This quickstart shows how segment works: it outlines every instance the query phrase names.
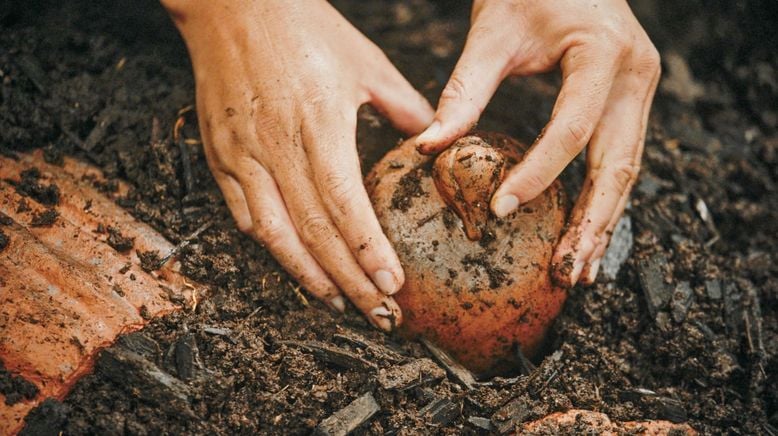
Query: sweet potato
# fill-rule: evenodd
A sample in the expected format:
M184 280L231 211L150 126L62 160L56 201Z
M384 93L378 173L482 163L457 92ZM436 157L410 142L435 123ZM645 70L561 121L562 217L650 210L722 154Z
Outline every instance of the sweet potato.
M397 251L405 271L406 281L396 298L406 318L400 330L410 337L421 335L447 350L462 363L477 373L501 372L515 365L518 349L529 358L537 353L551 324L559 312L566 297L565 291L553 285L549 275L550 256L562 230L566 213L566 197L558 181L537 198L503 219L496 219L489 210L489 200L507 170L521 160L525 147L507 136L493 133L478 133L459 140L434 161L416 152L412 139L389 152L368 175L367 184L379 221Z

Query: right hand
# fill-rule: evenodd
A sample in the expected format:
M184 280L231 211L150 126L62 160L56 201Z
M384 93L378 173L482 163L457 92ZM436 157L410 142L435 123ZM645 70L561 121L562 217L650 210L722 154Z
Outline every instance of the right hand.
M240 229L262 242L289 273L310 292L334 309L344 311L343 293L379 328L389 330L401 321L401 311L390 295L401 289L405 277L398 258L381 229L363 185L356 145L357 109L364 103L371 103L400 129L410 134L418 133L432 121L433 111L428 102L403 78L383 53L324 0L246 0L163 0L188 45L196 80L197 111L208 164Z

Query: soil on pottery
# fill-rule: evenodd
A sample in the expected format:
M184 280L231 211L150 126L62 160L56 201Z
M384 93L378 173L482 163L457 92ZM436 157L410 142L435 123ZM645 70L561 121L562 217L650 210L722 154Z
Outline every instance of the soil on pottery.
M771 434L778 432L778 275L775 248L778 237L778 161L776 57L776 4L768 0L712 6L698 2L647 1L634 6L663 54L665 73L649 124L642 172L625 219L615 231L612 250L595 287L572 289L544 359L505 376L474 385L454 371L443 377L424 345L377 333L350 307L346 316L336 316L302 292L261 246L237 231L205 163L196 123L193 83L185 49L158 2L125 0L114 2L0 2L0 153L42 146L53 164L65 153L93 161L111 177L127 180L134 188L119 203L176 244L208 222L212 225L180 252L185 274L211 288L192 309L164 317L103 353L95 373L82 379L63 402L47 401L29 416L26 432L159 434L164 433L310 433L321 422L354 401L366 419L356 434L500 432L552 412L576 408L605 412L614 422L660 418L689 423L702 433ZM339 0L336 5L386 51L412 83L434 102L453 66L467 30L468 8L446 2ZM558 86L557 73L545 77L506 80L478 126L532 142L550 113ZM379 117L365 110L359 134L365 172L400 136ZM581 158L562 175L573 199L584 173ZM31 193L53 199L53 193L30 178ZM2 374L3 389L20 392L15 381ZM177 142L171 133L179 116L185 120ZM342 414L330 419L326 425L339 425Z

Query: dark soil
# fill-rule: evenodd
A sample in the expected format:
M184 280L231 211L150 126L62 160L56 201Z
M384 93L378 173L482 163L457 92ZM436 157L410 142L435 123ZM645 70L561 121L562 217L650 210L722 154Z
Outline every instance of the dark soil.
M412 199L422 197L426 195L421 186L421 181L424 176L429 176L431 169L430 165L423 165L409 172L400 178L398 187L392 197L391 208L405 212L410 208Z
M13 405L21 401L35 398L38 394L38 388L33 384L22 377L14 375L7 370L2 362L0 362L0 391L5 397L5 403L9 405ZM0 233L0 251L2 248L2 233Z
M0 251L1 251L6 248L10 241L10 238L4 233L2 229L0 229Z
M120 252L126 252L132 249L134 245L134 238L123 236L120 229L110 226L106 230L109 236L106 241L107 244L116 250Z
M601 279L593 288L573 288L545 359L527 375L492 380L469 391L458 376L423 378L420 384L401 389L382 383L380 374L430 356L424 347L376 332L351 307L342 318L304 296L261 246L237 231L206 166L193 113L185 110L184 143L174 143L171 132L179 111L194 104L193 82L184 46L156 1L0 3L0 152L43 146L52 163L64 154L80 156L102 167L110 177L128 180L134 188L120 204L177 244L209 220L214 224L180 252L186 275L212 289L195 308L154 321L140 335L102 355L95 373L82 379L63 403L50 401L30 415L28 432L114 434L309 433L326 418L358 398L372 409L357 434L478 432L488 428L506 430L521 422L575 406L608 413L614 420L661 418L687 422L703 433L770 434L778 433L778 271L775 246L778 241L778 111L776 4L770 0L720 3L654 1L634 2L640 17L665 58L665 75L652 113L641 175L629 211L634 248L614 280ZM335 4L382 47L416 86L434 102L456 59L467 30L467 8L447 3L438 6L425 0L381 1L339 0ZM530 142L544 126L558 89L557 73L544 78L508 79L488 108L478 128L503 132ZM379 118L366 111L358 138L365 149L364 170L400 137ZM562 175L568 189L580 186L584 163L579 159ZM168 382L163 390L146 376L150 371ZM683 77L683 65L690 66L695 82Z
M51 206L58 204L60 195L58 187L54 184L44 184L39 181L40 177L40 171L36 168L32 168L22 172L20 181L15 187L17 192L23 196L32 198L36 201L44 205Z
M59 216L59 212L55 209L51 208L33 214L30 224L33 227L49 227L53 225L56 221Z

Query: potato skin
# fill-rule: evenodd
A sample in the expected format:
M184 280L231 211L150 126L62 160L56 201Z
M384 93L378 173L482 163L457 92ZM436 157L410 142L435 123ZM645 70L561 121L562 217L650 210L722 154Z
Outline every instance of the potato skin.
M515 364L516 346L528 357L535 356L549 327L562 308L567 293L552 283L549 272L552 253L564 225L567 201L560 183L556 181L542 194L504 219L497 219L490 213L481 240L471 241L465 233L461 221L446 205L436 188L432 175L432 159L417 152L411 139L389 152L371 171L366 182L378 219L401 260L406 278L404 287L394 296L405 314L401 332L410 339L422 335L450 352L456 359L476 373L491 374L505 371ZM505 153L510 165L519 161L526 147L506 135L479 132L460 140L482 140Z

